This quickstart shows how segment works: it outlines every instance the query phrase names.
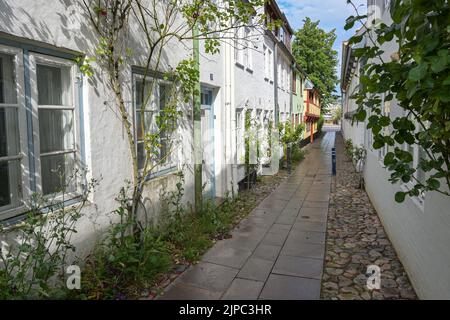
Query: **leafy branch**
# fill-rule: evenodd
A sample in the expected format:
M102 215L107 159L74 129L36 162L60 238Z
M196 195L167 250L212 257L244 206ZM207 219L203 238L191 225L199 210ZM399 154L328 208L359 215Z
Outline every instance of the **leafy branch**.
M378 149L387 147L389 151L384 158L384 164L391 173L390 179L391 183L404 182L410 186L406 192L400 191L395 196L395 201L403 202L406 195L413 197L428 191L434 191L446 196L450 196L450 56L450 29L448 25L450 14L448 1L438 0L431 3L419 0L391 1L389 12L393 23L387 24L378 20L369 21L373 16L360 15L354 3L350 0L346 1L353 6L357 14L348 18L344 29L351 29L357 21L362 25L361 30L349 40L349 45L359 43L366 39L365 46L353 50L354 55L360 60L361 65L359 85L351 97L356 101L358 108L355 119L363 122L367 117L367 128L372 130L373 138L373 148ZM399 107L394 118L390 113L392 106ZM419 171L425 173L425 178L419 179ZM395 52L389 56L386 52L391 52L394 47Z

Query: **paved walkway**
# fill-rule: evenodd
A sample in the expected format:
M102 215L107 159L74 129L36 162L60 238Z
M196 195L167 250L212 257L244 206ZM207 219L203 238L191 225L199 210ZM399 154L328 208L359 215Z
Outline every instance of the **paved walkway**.
M331 149L334 144L335 132L328 132L325 136L309 146L307 156L287 180L283 183L265 199L239 225L232 233L232 238L219 241L204 255L201 262L189 269L168 287L161 299L319 299L324 260L326 223L330 195L331 175Z

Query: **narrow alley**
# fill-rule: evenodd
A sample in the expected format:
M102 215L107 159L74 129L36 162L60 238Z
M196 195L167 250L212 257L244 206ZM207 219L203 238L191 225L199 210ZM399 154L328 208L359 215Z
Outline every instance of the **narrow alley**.
M307 148L308 152L303 162L295 169L290 177L257 206L247 218L243 220L232 233L232 238L219 241L204 255L201 262L188 270L168 288L162 299L319 299L324 260L326 223L330 193L331 177L331 149L334 145L335 132L327 132L322 139L317 140Z

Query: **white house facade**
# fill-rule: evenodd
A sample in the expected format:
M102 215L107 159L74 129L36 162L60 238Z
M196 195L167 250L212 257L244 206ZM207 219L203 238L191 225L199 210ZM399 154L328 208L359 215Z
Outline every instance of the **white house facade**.
M365 188L372 202L380 217L385 229L399 256L419 297L426 299L450 299L450 269L449 265L450 253L448 246L450 242L450 198L435 192L428 192L420 196L412 198L407 197L404 202L399 204L394 201L394 194L398 191L404 191L408 186L400 183L392 184L388 181L390 174L383 164L383 158L388 148L377 150L373 149L371 132L365 128L367 123L355 123L351 125L350 117L356 107L350 96L352 92L358 85L358 74L359 62L352 57L351 47L344 43L342 66L343 113L342 128L344 138L352 139L354 144L363 144L368 152L364 170ZM385 22L390 22L389 7L389 1L381 0L368 1L369 21L380 19ZM402 109L396 105L395 99L389 103L382 103L383 113L393 118L401 116ZM396 51L396 45L393 41L383 45L384 55L383 59L390 60L390 55ZM421 155L419 147L415 145L410 147L414 160L415 167ZM426 175L419 169L416 174L416 179L424 179Z
M62 167L66 173L77 167L87 168L87 177L100 180L84 210L78 232L73 239L76 244L92 244L105 228L109 227L112 213L118 204L113 200L132 175L132 161L125 130L119 114L115 111L113 93L108 85L107 75L95 64L93 78L84 77L74 59L80 55L95 56L98 39L80 2L69 4L55 0L51 7L45 0L5 0L0 3L0 89L0 219L14 223L27 209L25 202L34 192L51 195L57 187L56 167ZM245 43L236 45L233 41L223 41L219 55L206 54L204 48L200 48L201 120L204 196L208 198L225 197L228 193L238 191L238 184L245 176L242 159L245 114L249 109L263 150L267 150L268 123L277 123L280 113L282 122L290 118L292 62L290 43L292 32L284 16L286 39L267 30L243 28ZM143 202L145 206L158 211L161 190L173 190L179 179L177 172L183 171L185 183L184 202L194 204L194 130L191 102L179 106L182 116L173 137L175 145L173 153L148 180ZM140 115L142 81L147 47L143 35L135 21L131 21L128 42L134 53L143 52L142 56L135 53L126 59L121 77L126 85L124 97L129 117L133 119L133 128L139 166L143 158L144 134L136 125ZM161 110L168 83L161 73L192 55L192 47L169 42L165 46L160 70L151 70L150 76L158 80L152 96L155 108ZM75 202L79 184L74 184L72 191Z

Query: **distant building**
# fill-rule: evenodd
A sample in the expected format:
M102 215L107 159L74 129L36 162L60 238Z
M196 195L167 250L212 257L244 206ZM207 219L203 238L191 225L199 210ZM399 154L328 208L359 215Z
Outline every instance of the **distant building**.
M310 142L314 142L314 136L317 132L317 123L320 117L321 113L321 105L319 91L315 88L313 83L308 79L305 81L304 94L303 93L304 99L305 111L304 120L306 127L304 135L304 139L309 138Z

